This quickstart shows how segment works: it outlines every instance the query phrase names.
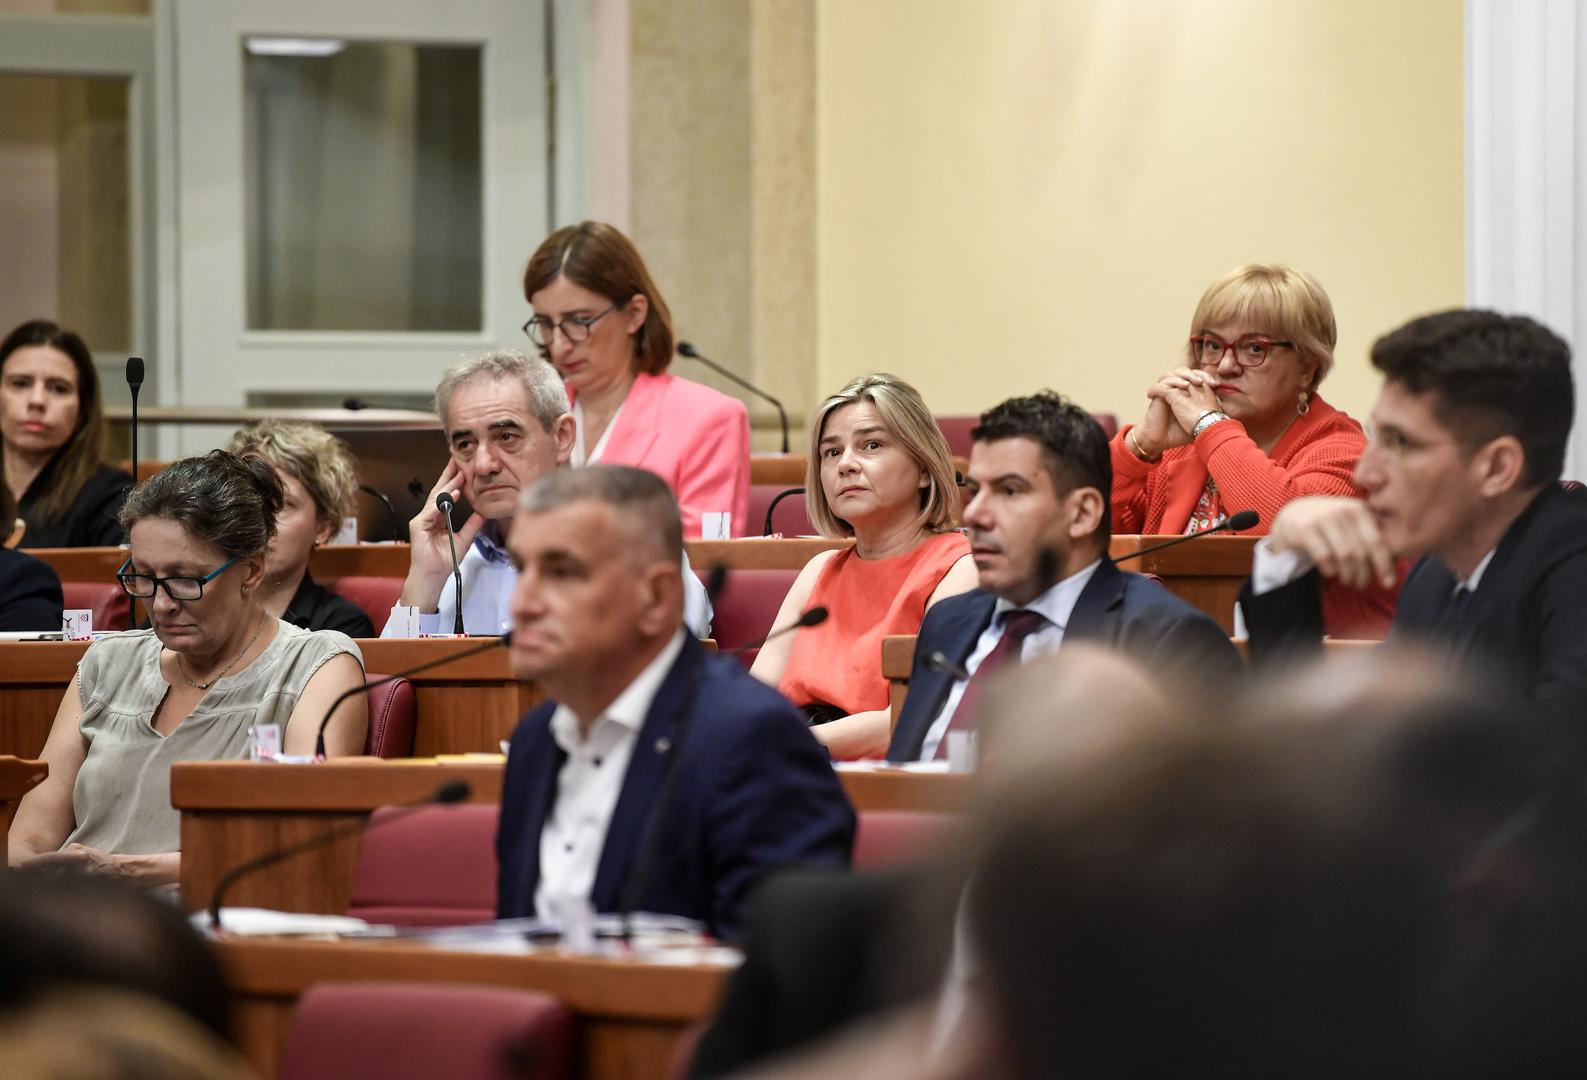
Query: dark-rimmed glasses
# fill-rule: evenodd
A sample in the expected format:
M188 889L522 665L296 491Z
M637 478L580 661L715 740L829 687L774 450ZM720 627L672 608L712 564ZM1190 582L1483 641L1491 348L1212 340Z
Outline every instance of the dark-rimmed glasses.
M142 599L154 596L158 588L163 587L172 601L191 602L202 599L204 586L239 561L240 556L234 556L215 570L202 577L179 576L163 577L139 573L127 573L127 568L131 566L130 558L119 568L115 576L123 589L129 596Z
M1201 334L1190 338L1192 353L1198 364L1204 367L1214 367L1221 363L1223 356L1232 351L1236 362L1247 369L1264 364L1273 348L1293 348L1292 342L1274 340L1258 334L1244 335L1232 342L1227 342L1213 334Z
M595 324L617 308L615 302L603 311L592 316L572 315L558 321L542 316L532 317L523 324L523 331L536 346L547 347L551 344L555 331L559 329L568 343L577 344L588 339Z

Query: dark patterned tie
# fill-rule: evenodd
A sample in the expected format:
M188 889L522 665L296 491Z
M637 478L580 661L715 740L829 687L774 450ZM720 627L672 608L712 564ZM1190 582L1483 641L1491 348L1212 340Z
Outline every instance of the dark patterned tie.
M1002 618L1002 635L993 649L984 659L971 677L946 730L936 749L934 757L938 760L946 760L949 734L955 731L974 731L977 724L976 715L980 693L1007 662L1018 663L1024 639L1050 623L1040 612L1022 609L1005 612Z

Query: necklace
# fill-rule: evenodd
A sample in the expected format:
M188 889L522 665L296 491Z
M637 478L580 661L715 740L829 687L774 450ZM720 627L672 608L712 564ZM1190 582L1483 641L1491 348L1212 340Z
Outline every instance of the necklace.
M194 688L206 691L217 681L225 676L231 669L251 648L263 631L269 620L262 614L258 628L241 651L223 668L207 682L198 682L188 675L185 663L181 655L177 653L177 661L179 672L187 683Z

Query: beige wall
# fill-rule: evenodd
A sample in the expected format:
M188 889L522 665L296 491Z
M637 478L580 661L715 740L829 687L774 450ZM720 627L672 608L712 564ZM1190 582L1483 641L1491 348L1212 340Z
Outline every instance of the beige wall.
M916 382L937 412L974 412L1006 396L1052 385L1090 407L1136 418L1148 382L1174 363L1196 301L1208 281L1240 262L1282 260L1315 273L1332 295L1341 327L1337 367L1323 395L1363 416L1377 388L1364 356L1373 337L1414 314L1462 303L1463 289L1462 7L1458 0L1177 0L818 0L818 382L831 389L862 370L888 368Z

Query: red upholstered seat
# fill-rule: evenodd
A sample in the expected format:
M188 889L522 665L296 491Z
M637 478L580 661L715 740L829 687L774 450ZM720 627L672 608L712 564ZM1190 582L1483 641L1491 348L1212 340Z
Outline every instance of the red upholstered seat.
M791 494L777 503L773 514L772 531L789 537L814 535L816 531L809 518L804 494ZM763 534L767 509L778 495L789 489L789 485L779 484L752 484L750 488L748 518L745 528L746 535L755 536Z
M870 869L935 854L954 842L965 823L960 815L939 812L904 810L864 810L859 813L852 859L855 869Z
M950 451L954 456L967 458L970 452L971 442L970 431L979 424L979 416L937 416L935 419L949 446ZM1110 439L1119 431L1116 415L1112 413L1094 413L1090 415L1101 427L1106 438Z
M367 983L348 982L316 985L304 995L295 1013L279 1073L280 1080L345 1080L356 1077L378 1077L382 1080L415 1080L445 1077L454 1080L559 1080L572 1074L573 1020L565 1004L548 994L524 990L443 984Z
M384 758L411 757L413 753L416 719L416 704L412 684L406 679L399 679L376 688L368 694L369 724L364 755ZM373 682L385 676L366 673L366 681Z
M368 614L377 632L385 625L400 595L403 582L402 578L351 575L337 578L330 578L319 582L325 589L354 603Z
M721 593L715 598L712 635L722 653L758 640L769 632L782 601L798 574L796 569L739 569L727 572ZM757 650L753 649L739 656L746 666L752 663ZM694 572L708 582L710 568L697 566Z
M89 609L93 612L91 625L94 630L120 631L130 629L131 599L116 580L107 583L87 581L62 581L64 605L66 609Z
M499 807L472 803L407 809L387 807L376 810L364 835L352 879L348 914L374 923L408 925L456 925L485 921L494 918L497 887L497 864L494 846Z

